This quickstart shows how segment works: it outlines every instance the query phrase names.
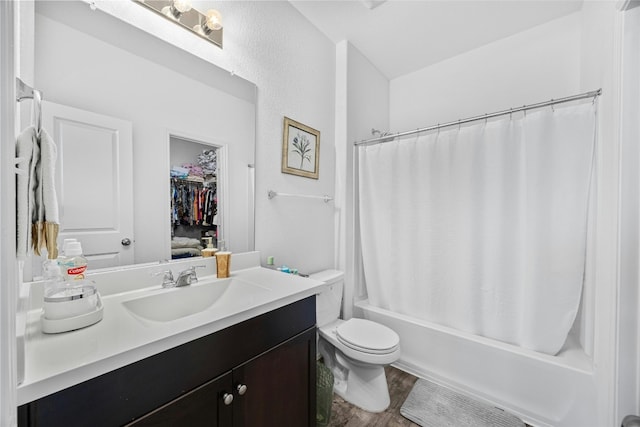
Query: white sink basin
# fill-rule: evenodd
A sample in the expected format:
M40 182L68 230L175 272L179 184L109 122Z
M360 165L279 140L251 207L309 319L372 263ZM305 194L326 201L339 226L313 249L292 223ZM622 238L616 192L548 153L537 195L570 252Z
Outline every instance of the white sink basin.
M205 311L217 306L222 306L226 308L230 306L249 305L259 296L269 292L268 288L263 287L234 278L227 278L201 282L183 287L157 290L151 294L122 302L123 306L131 313L145 319L158 322L168 322Z

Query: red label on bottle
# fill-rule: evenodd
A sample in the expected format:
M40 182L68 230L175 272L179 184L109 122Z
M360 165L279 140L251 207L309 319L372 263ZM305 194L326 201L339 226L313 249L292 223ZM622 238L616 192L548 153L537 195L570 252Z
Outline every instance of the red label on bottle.
M72 276L79 275L84 275L82 274L86 271L87 267L86 265L83 266L70 268L67 270L67 274Z

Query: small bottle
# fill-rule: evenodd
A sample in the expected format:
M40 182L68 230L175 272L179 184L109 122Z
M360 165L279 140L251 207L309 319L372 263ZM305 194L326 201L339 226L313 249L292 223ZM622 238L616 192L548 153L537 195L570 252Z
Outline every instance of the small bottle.
M59 264L58 265L58 260L50 259L46 259L42 264L42 277L45 282L45 291L48 286L56 284L58 285L62 284L63 280L62 275L62 271Z
M65 252L65 257L63 269L66 280L71 281L84 279L87 266L87 260L82 255L82 250L81 243L76 241L77 242L70 242Z
M288 266L284 265L282 266L277 268L277 270L282 272L285 273L290 273L290 270Z
M62 276L62 272L60 266L57 262L57 260L45 260L43 264L44 293L44 297L48 297L58 292L64 288L64 281Z
M274 256L268 256L267 259L266 268L273 269L271 270L276 270L276 267L274 261Z
M212 239L214 239L211 237L206 237L202 239L207 242L207 244L206 248L201 251L201 255L204 257L210 257L214 256L218 249L213 247Z
M65 253L70 243L75 242L77 242L77 239L73 238L65 238L63 241L62 252Z
M57 259L57 262L59 266L64 266L67 256L66 257L66 252L70 243L72 242L76 242L78 240L74 238L67 238L63 240L62 251L61 250Z

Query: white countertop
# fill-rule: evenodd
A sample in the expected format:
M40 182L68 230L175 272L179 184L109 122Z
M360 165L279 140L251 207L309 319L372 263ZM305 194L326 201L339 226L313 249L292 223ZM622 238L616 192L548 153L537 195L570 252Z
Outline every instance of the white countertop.
M164 322L147 321L133 314L123 306L122 302L148 294L163 292L179 292L184 288L163 289L158 285L141 289L103 295L104 315L101 321L93 325L79 330L57 334L44 334L41 330L41 308L36 308L28 311L26 317L24 381L18 386L18 405L24 404L114 370L153 355L196 339L318 293L325 285L321 282L255 266L232 271L231 277L270 289L257 297L243 299L232 304L226 304L172 321ZM216 276L202 276L199 282L204 282Z

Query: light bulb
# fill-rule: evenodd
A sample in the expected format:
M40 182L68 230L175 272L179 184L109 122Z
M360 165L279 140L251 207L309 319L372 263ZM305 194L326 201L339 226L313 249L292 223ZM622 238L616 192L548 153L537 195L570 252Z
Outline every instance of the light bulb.
M187 12L192 9L191 0L173 0L173 6L178 12L183 13Z
M220 12L214 9L207 10L205 25L211 30L220 30L222 27L222 18Z
M170 6L166 6L162 8L161 12L170 18L179 21L182 14L192 9L191 0L173 0Z

